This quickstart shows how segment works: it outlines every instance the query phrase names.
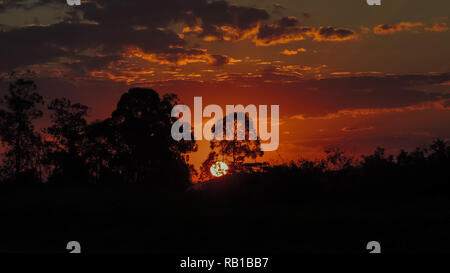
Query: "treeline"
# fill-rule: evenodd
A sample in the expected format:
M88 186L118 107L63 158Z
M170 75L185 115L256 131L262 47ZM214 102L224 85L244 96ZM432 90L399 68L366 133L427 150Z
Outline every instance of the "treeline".
M387 155L383 148L377 148L373 154L357 158L349 156L339 149L330 149L326 151L327 155L325 159L313 161L307 160L300 160L286 164L264 167L260 171L252 173L243 173L218 179L221 183L205 183L197 186L193 194L203 199L219 199L249 202L256 201L268 202L271 200L285 202L308 202L313 200L327 204L335 202L360 202L365 203L375 199L377 203L401 202L405 200L438 200L442 198L446 200L450 197L450 143L437 138L429 147L416 148L413 152L401 151L396 155Z
M0 100L0 135L2 151L1 182L6 183L29 184L46 183L53 184L114 183L143 183L171 188L183 189L189 185L193 167L186 162L187 153L197 150L195 142L178 142L173 140L170 132L175 119L171 117L171 111L177 100L176 95L165 95L161 97L154 91L149 89L135 88L124 94L109 118L89 123L87 119L89 108L84 105L72 102L64 97L45 102L43 97L37 91L37 87L32 80L19 79L9 85L8 93ZM36 122L48 113L51 125L41 130L35 128Z
M421 193L432 192L447 192L447 185L450 180L448 169L450 165L450 146L448 142L438 139L427 148L418 148L412 152L402 151L396 156L386 155L385 150L378 147L373 154L358 159L348 156L340 149L328 149L326 158L318 161L301 160L277 166L265 164L246 164L247 160L261 157L260 142L219 141L211 142L211 152L201 167L199 175L189 163L189 153L198 150L194 141L175 141L171 136L171 128L176 119L171 117L172 108L178 103L176 95L165 95L161 97L154 90L138 88L131 89L123 95L109 118L92 122L87 121L89 107L63 98L54 99L46 102L38 92L35 83L30 80L20 79L10 84L7 94L2 97L0 103L0 135L2 154L0 170L0 184L39 184L43 183L63 185L102 184L144 184L170 189L184 190L191 185L191 176L198 175L202 180L215 182L209 170L211 165L220 160L225 160L230 166L230 175L223 178L228 183L206 183L209 189L229 188L238 194L245 192L256 197L263 190L272 197L296 198L303 193L318 191L318 194L344 192L347 197L353 192L369 195L417 191ZM51 125L41 130L36 130L35 125L46 113ZM226 189L219 189L225 194Z

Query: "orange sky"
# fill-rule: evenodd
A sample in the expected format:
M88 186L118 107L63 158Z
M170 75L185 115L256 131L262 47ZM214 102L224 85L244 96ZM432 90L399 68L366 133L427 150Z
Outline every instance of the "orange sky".
M194 96L202 96L205 104L281 105L280 147L277 152L269 152L264 159L273 162L287 162L301 157L316 158L328 146L339 146L351 154L369 153L377 146L383 146L393 152L401 148L409 149L429 142L435 137L450 138L450 68L449 1L441 0L430 1L408 0L384 1L382 7L370 7L363 0L347 1L323 0L319 1L267 0L220 1L192 0L141 1L97 0L84 1L80 7L69 7L61 0L2 0L0 7L0 73L30 69L35 71L39 89L47 98L64 96L91 106L91 120L108 117L121 95L131 87L142 86L156 89L160 94L176 93L182 102L192 106ZM201 150L192 158L197 167L208 152L207 145L201 145Z

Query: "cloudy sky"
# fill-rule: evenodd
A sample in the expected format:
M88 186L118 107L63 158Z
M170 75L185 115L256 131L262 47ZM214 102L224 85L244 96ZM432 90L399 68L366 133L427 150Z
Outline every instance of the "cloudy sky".
M367 153L381 145L392 151L428 143L435 137L450 138L450 33L449 28L450 2L445 0L383 0L380 7L368 6L365 0L277 0L208 1L204 0L83 0L81 6L71 7L63 0L0 0L0 72L1 78L13 71L33 70L41 93L50 98L64 96L91 106L91 120L108 117L121 95L133 86L151 87L161 93L176 93L185 104L192 105L194 96L203 96L205 104L278 104L281 110L281 138L279 151L266 154L266 159L280 162L302 157L310 158L319 157L326 146L339 146L351 154ZM203 160L207 151L203 148L193 159L198 162Z

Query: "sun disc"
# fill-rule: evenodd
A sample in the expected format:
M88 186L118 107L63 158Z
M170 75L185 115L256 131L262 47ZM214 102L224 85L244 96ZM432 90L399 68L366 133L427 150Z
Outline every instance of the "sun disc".
M211 174L215 177L221 177L227 174L228 169L229 169L228 165L224 162L219 161L212 165L210 169Z

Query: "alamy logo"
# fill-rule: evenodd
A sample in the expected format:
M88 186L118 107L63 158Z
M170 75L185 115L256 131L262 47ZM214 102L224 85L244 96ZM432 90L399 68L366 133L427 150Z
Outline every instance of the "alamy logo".
M66 249L71 251L69 252L71 253L77 254L81 253L81 246L79 242L75 241L72 241L68 243Z
M217 105L208 105L203 109L203 102L202 97L194 97L194 140L226 140L228 141L261 140L261 151L274 151L278 149L279 143L279 105L271 105L270 126L272 130L268 131L269 122L267 105L261 105L258 107L255 105L249 105L245 107L242 105L227 105L225 118L223 109ZM192 140L192 114L191 110L188 106L179 104L172 109L172 117L179 119L173 124L171 132L173 139L177 141L186 140ZM203 127L203 118L212 118L206 123Z
M370 253L375 254L380 254L381 252L381 244L379 242L375 241L372 241L368 243L366 249L370 251Z
M381 6L381 0L367 0L367 4L371 6Z
M81 0L67 0L67 4L70 6L80 6L81 4Z

